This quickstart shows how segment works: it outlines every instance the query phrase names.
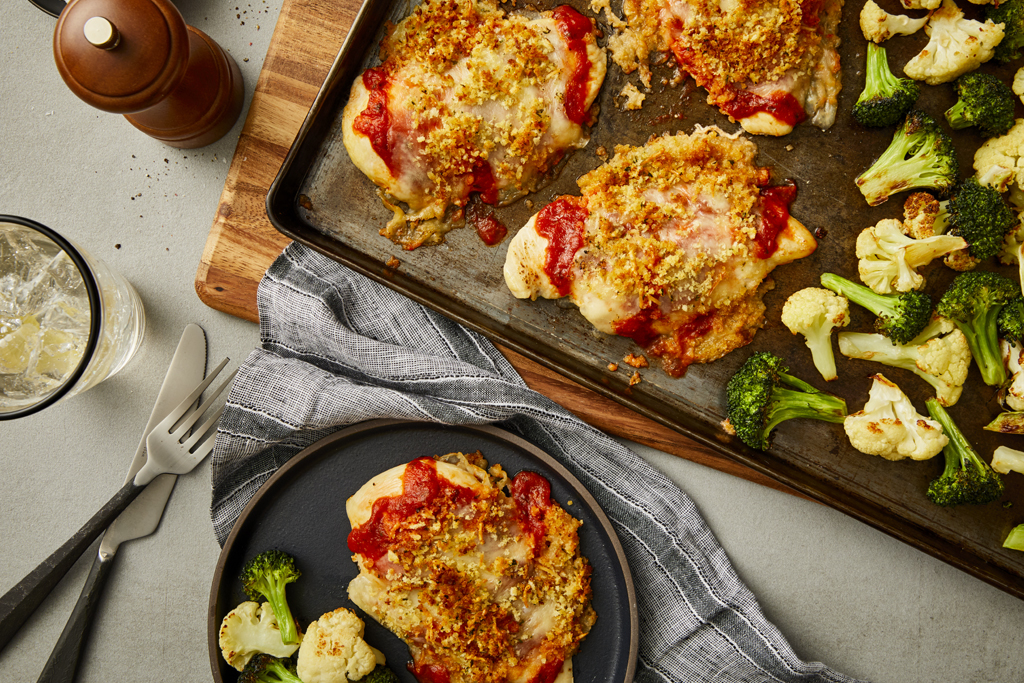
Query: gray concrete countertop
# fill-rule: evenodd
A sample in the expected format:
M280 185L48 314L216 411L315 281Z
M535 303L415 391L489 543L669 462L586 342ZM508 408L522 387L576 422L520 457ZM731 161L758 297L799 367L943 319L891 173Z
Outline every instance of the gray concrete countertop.
M137 288L147 309L147 334L139 354L120 374L86 393L21 421L0 423L0 548L0 591L6 591L67 538L120 486L182 327L193 321L206 328L211 362L226 356L240 362L259 342L257 326L214 311L198 301L192 284L242 123L216 144L197 150L175 150L145 137L120 117L87 107L66 88L54 67L51 44L55 21L23 0L8 1L0 25L0 212L33 218L64 233L126 276ZM1024 681L1024 603L831 509L767 489L641 446L637 450L691 494L765 611L804 659L821 661L850 675L882 683ZM178 481L158 532L121 548L86 651L80 678L82 682L133 681L176 683L210 681L206 626L207 602L218 551L209 520L210 471L208 462ZM185 20L208 34L233 54L245 77L247 106L280 9L279 0L180 1ZM0 682L36 679L81 589L91 556L77 565L0 656Z

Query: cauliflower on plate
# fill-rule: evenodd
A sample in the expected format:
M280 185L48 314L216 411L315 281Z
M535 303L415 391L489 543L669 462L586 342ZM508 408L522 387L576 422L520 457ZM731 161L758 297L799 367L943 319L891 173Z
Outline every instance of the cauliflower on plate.
M811 351L814 364L825 380L832 380L837 378L834 355L831 343L831 332L836 327L844 327L849 324L849 303L846 298L826 289L814 287L807 287L796 292L788 298L783 307L780 320L794 334L804 334L806 344Z
M965 18L962 12L952 0L942 0L942 6L930 13L925 31L931 38L925 48L905 65L904 72L910 78L923 81L930 85L937 85L951 81L963 74L974 70L993 57L995 48L1004 36L1004 25L989 21L981 22Z
M1000 347L1003 358L1010 376L1010 381L1000 389L999 396L1002 403L1012 411L1024 412L1024 369L1021 362L1021 356L1024 350L1020 344L1013 343L1000 339Z
M920 9L933 10L939 7L941 0L901 0L902 6L906 9Z
M876 293L906 292L923 288L926 280L915 270L936 258L967 247L966 241L961 236L939 235L918 239L906 235L904 225L897 219L883 219L877 224L863 230L858 236L856 243L856 255L859 260L858 269L861 280Z
M927 22L928 17L913 18L905 15L898 15L890 14L884 10L872 0L867 0L861 11L859 18L860 27L866 40L876 43L880 43L895 35L910 35L921 29Z
M991 465L994 470L1001 474L1007 474L1012 471L1024 474L1024 452L1004 446L999 446L994 451Z
M277 619L269 603L265 602L261 604L253 601L247 601L240 604L228 613L222 621L219 633L219 645L223 656L227 663L239 671L243 670L250 659L257 653L263 653L282 658L289 657L299 648L299 644L283 644Z
M1024 119L1016 119L1014 126L1005 135L986 140L975 153L973 166L980 182L994 187L1003 193L1013 184L1024 190Z
M1024 67L1018 69L1015 74L1011 88L1015 95L1017 95L1024 103Z
M949 442L939 423L918 413L908 398L896 385L880 374L872 376L873 382L867 403L861 411L848 415L844 421L844 428L854 448L866 454L877 455L888 460L901 460L909 457L914 460L924 460L935 456Z
M299 678L305 683L341 683L358 680L372 672L378 664L385 664L384 654L367 644L363 638L365 625L355 613L345 608L339 608L322 616L308 626L299 649L297 671Z

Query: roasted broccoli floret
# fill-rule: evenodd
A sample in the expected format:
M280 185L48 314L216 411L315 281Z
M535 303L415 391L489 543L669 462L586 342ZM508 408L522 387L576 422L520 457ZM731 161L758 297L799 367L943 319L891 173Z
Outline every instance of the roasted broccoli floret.
M1004 37L995 48L994 58L1004 63L1017 59L1020 55L1020 50L1024 45L1024 0L1002 0L1001 2L987 6L985 10L985 18L995 23L1003 23Z
M891 340L878 334L858 333L839 333L838 338L840 352L847 357L872 361L913 372L933 386L939 401L946 406L954 405L960 397L971 361L971 353L965 337L952 322L944 318L935 317L918 337L907 345L893 344Z
M378 665L374 670L363 679L360 683L399 683L398 677L391 669L384 665Z
M781 422L795 418L807 418L842 424L847 414L847 408L843 399L821 392L805 382L789 374L782 359L768 352L758 352L746 360L727 385L728 428L750 447L765 451L770 447L773 429Z
M865 86L853 108L853 116L862 125L869 127L883 127L896 124L914 105L920 95L920 87L914 80L897 78L889 68L886 49L874 43L869 43L867 47L866 74Z
M254 656L247 664L238 678L238 683L303 683L299 677L295 674L294 667L289 660L277 658L263 652Z
M875 325L876 330L898 343L905 344L915 339L931 320L932 303L929 295L915 291L910 291L892 295L878 294L868 288L831 273L823 273L820 278L822 286L843 296L878 316Z
M1002 479L975 451L946 411L936 399L929 399L926 404L931 417L942 425L943 430L950 442L944 447L945 469L940 477L932 481L928 488L927 495L932 502L942 506L951 506L965 504L984 504L995 500L1002 495L1004 487Z
M298 579L301 573L296 567L294 558L287 553L277 550L270 550L253 557L243 566L240 576L243 589L252 600L264 599L269 602L277 619L283 644L291 644L299 642L300 638L296 624L289 607L285 593L286 586Z
M945 112L945 117L951 127L958 130L974 126L987 137L1001 136L1010 130L1014 123L1014 110L1016 98L1011 88L996 77L989 74L973 72L960 76L954 84L958 99L957 103Z
M958 275L943 295L936 308L938 314L952 320L965 335L976 363L986 384L993 386L1001 386L1007 379L1006 369L1003 363L999 346L997 321L1000 312L1005 305L1020 294L1019 286L1013 281L993 272L966 272Z
M1003 249L1007 233L1017 222L1012 210L1003 200L1000 192L991 186L981 184L973 175L959 185L950 199L940 203L940 211L935 221L934 232L962 237L967 243L970 256L976 259L985 259L998 255Z
M953 142L932 117L920 110L912 110L904 119L897 129L889 146L873 164L856 179L856 183L870 206L874 206L882 203L897 192L921 188L931 188L942 194L948 193L956 185L959 169Z
M1004 305L997 318L997 328L1000 338L1007 340L1012 343L1024 343L1024 297L1019 296L1012 299Z

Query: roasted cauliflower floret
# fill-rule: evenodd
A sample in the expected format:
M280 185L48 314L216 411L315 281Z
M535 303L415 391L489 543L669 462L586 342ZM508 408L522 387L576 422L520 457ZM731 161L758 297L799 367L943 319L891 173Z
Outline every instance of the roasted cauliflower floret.
M914 18L904 15L898 15L890 14L877 5L873 0L867 0L859 16L860 27L866 40L878 43L883 42L894 35L910 35L921 29L927 22L928 17Z
M1017 95L1024 104L1024 66L1023 68L1018 69L1014 77L1011 88L1015 95Z
M903 459L924 460L936 456L948 442L939 423L918 413L907 396L896 385L880 374L872 376L873 381L868 400L863 409L845 417L844 428L854 448L864 453L879 456L888 460L899 460Z
M965 18L962 12L952 0L943 0L941 6L930 14L924 31L931 37L925 48L905 65L904 72L908 77L934 85L950 82L966 72L973 71L993 57L995 48L1004 36L1003 24L997 24L990 21L981 22Z
M1018 412L1024 412L1024 368L1021 363L1021 356L1024 351L1020 344L1009 342L1005 340L1000 340L1000 348L1010 379L1000 390L999 395L1000 401L1010 410Z
M224 660L238 671L242 671L250 659L257 653L264 653L283 658L291 656L299 648L299 644L284 644L281 639L280 630L277 619L269 603L265 602L261 604L253 601L248 601L240 604L226 615L222 621L219 633L219 643Z
M1004 192L1013 184L1024 190L1024 119L1016 119L1013 127L1005 135L989 139L979 147L975 154L973 166L980 182Z
M939 7L941 0L901 0L902 6L906 9L920 9L933 10Z
M1001 474L1007 474L1012 471L1024 474L1024 452L1004 446L999 446L994 451L991 465L992 469Z
M322 616L308 626L299 649L297 672L303 683L340 683L358 680L369 674L379 664L383 665L385 661L383 654L366 643L363 637L365 625L355 613L345 608L340 608Z
M970 348L963 333L948 319L935 317L918 337L907 345L895 344L889 339L879 334L841 332L838 337L840 352L847 357L873 361L912 371L934 387L938 401L945 406L952 406L959 400L972 358Z
M832 330L837 327L844 327L849 324L849 304L846 298L826 289L814 287L808 287L798 291L789 297L783 307L781 321L794 334L802 334L808 347L811 351L814 364L825 380L832 380L837 378L835 362L831 339Z
M966 241L960 237L948 235L936 235L921 239L905 236L903 223L895 219L884 219L877 224L862 231L856 240L856 255L859 260L858 269L860 279L875 292L885 295L894 291L903 292L924 288L925 278L917 272L917 268L926 265L934 259L966 247Z

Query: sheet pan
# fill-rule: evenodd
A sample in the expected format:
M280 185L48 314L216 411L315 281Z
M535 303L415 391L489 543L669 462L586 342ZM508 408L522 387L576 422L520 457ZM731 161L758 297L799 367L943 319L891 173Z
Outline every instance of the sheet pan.
M807 348L778 321L783 301L796 289L817 284L820 273L830 271L857 280L854 241L859 231L885 217L901 218L903 194L878 207L869 208L852 181L891 141L892 129L870 130L858 126L849 114L863 86L865 43L857 23L862 1L847 2L840 27L843 85L837 123L826 132L805 123L783 138L756 137L760 163L773 168L773 180L794 179L800 189L791 213L821 237L815 255L774 271L775 289L765 297L767 323L750 345L708 365L694 365L684 377L674 380L653 365L641 371L643 382L631 387L627 381L634 370L620 361L629 352L639 352L631 340L600 334L565 301L518 301L506 289L501 272L510 236L537 210L559 194L578 194L575 179L600 164L599 147L611 154L616 144L642 144L652 135L714 124L730 132L740 128L705 103L705 93L687 79L677 84L670 64L655 69L654 87L640 111L625 111L618 96L626 82L639 83L611 63L598 101L602 110L587 147L571 156L552 183L525 199L495 211L510 235L496 247L485 246L470 227L450 232L445 244L406 252L377 233L391 216L377 198L373 185L351 163L341 141L340 118L353 79L375 62L385 21L397 22L411 10L407 0L368 0L363 6L267 197L268 216L279 231L559 372L745 464L1017 596L1024 599L1024 554L1000 547L1009 529L1024 521L1024 476L1007 475L1005 503L947 509L935 506L923 495L928 483L942 472L942 454L927 462L891 462L853 450L839 425L793 420L777 428L774 446L768 454L752 450L720 430L725 414L724 384L751 352L768 349L786 358L795 374L846 399L852 413L865 403L872 373L881 372L902 387L922 413L931 387L908 372L836 355L840 379L826 385L814 369ZM1024 438L999 436L981 429L999 409L973 366L963 395L951 414L985 458L999 444L1024 449ZM956 101L952 86L923 86L918 106L937 117ZM927 42L922 32L886 43L895 72ZM983 138L969 129L955 135L962 177L970 176L973 154ZM937 262L924 270L929 291L937 298L954 273ZM870 331L872 315L853 305L850 331ZM992 63L981 68L1010 82L1015 68ZM879 2L888 12L906 12L895 2ZM586 3L573 0L567 3L594 17ZM1015 277L1014 269L986 265ZM617 372L608 371L610 361L620 364Z

